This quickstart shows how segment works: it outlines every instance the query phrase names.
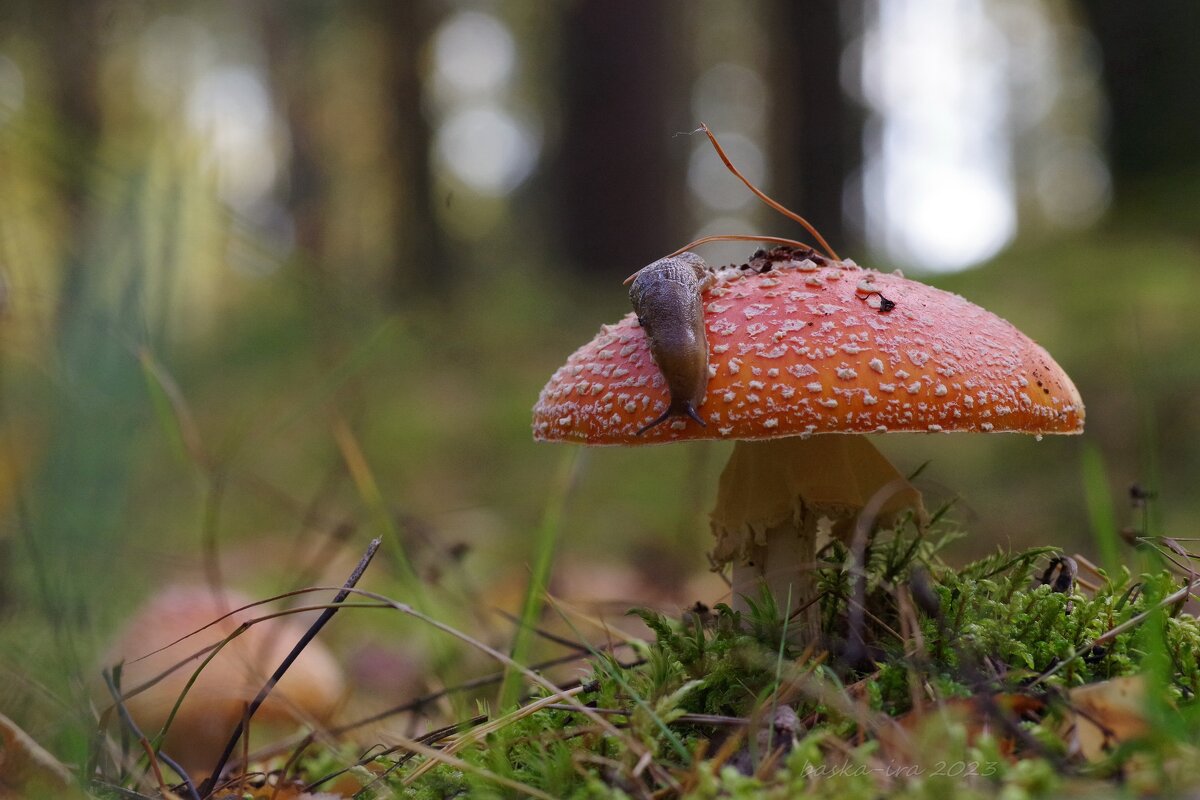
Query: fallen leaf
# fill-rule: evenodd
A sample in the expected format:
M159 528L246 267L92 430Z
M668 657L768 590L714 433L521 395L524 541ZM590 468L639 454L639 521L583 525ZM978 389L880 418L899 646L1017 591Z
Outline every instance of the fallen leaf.
M885 752L894 760L909 763L914 759L913 747L920 735L927 733L926 725L944 725L949 718L965 724L968 742L973 743L982 736L989 735L997 741L1001 753L1011 757L1018 748L1019 743L1012 734L1015 725L1021 721L1039 719L1045 710L1045 702L1040 698L1019 694L995 694L951 699L938 703L929 703L923 709L910 711L894 721L894 725L881 730L879 736Z
M1070 710L1062 728L1063 735L1069 743L1071 751L1082 754L1088 761L1097 761L1104 758L1112 747L1144 735L1150 730L1145 714L1145 683L1141 676L1127 676L1071 689L1069 693Z

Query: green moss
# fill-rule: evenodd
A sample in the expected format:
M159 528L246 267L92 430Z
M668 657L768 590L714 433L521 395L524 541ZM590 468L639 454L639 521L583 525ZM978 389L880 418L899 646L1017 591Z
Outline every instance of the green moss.
M872 798L1053 797L1078 784L1093 792L1119 794L1119 783L1137 769L1154 772L1144 780L1161 790L1199 779L1173 767L1200 729L1200 711L1192 701L1200 687L1200 623L1169 608L1149 615L1180 582L1166 570L1091 576L1092 590L1073 580L1055 584L1062 562L1054 548L991 555L959 569L946 564L938 555L953 534L928 535L909 527L879 533L863 555L862 624L852 621L854 558L836 542L819 554L826 565L819 575L825 653L820 659L785 638L786 623L769 597L756 599L743 614L724 605L677 620L645 609L634 611L654 633L654 641L636 646L639 664L629 669L607 654L594 659L587 692L577 699L596 708L622 711L607 717L621 732L611 736L578 712L548 709L519 718L457 754L471 769L435 768L405 788L403 782L425 759L414 757L389 774L388 785L411 798L518 797L523 793L499 784L494 775L557 798L625 798L664 790L663 780L677 781L691 798ZM1139 746L1123 746L1098 766L1071 759L1060 732L1062 692L1074 686L1149 671L1162 689L1154 735ZM1011 723L1018 733L947 714L926 713L916 730L916 761L897 761L865 713L900 718L912 710L915 695L925 708L970 708L974 698L1024 697L1038 713ZM792 705L803 727L795 744L767 770L748 775L737 767L762 758L764 750L716 755L735 728L693 714L757 719L769 712L767 701ZM842 660L857 624L866 659ZM1094 639L1131 619L1140 622L1093 648ZM637 753L650 752L654 770Z

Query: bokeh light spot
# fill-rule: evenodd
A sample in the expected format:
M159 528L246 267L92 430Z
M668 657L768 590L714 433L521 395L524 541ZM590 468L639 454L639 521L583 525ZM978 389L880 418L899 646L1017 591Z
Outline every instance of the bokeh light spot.
M996 254L1016 233L1016 212L1010 150L1008 85L1005 72L1009 54L1003 34L988 17L980 0L894 0L879 3L878 27L863 39L863 95L878 114L876 125L868 127L863 190L869 236L884 245L891 256L916 266L942 271L963 269Z
M1043 212L1052 223L1065 228L1084 228L1097 221L1110 204L1112 191L1111 177L1104 157L1091 142L1081 139L1072 141L1062 141L1048 152L1039 156L1035 190L1037 199Z
M714 65L703 72L697 79L693 87L691 105L695 119L706 123L716 131L734 130L751 131L761 130L765 123L767 108L767 89L761 76L754 70L738 63L723 62Z
M516 59L516 47L509 29L498 19L490 14L477 11L462 11L451 16L436 32L434 40L434 76L441 90L461 95L475 96L493 93L507 83L512 74Z
M217 47L210 32L196 20L184 16L164 15L149 24L139 38L136 93L139 100L149 109L164 110L178 105L196 78L215 65L217 60Z
M709 264L714 266L744 262L755 247L754 243L739 242L718 242L701 246L697 251ZM692 241L711 235L756 235L761 232L752 221L743 217L728 216L714 219L706 223L694 232L691 238ZM764 248L771 245L763 244Z
M687 183L693 194L709 207L718 211L729 212L739 210L757 201L747 188L726 168L705 137L696 135L697 142L692 151L687 176ZM748 180L765 191L765 156L762 149L748 137L734 133L721 133L721 143L731 160Z
M488 105L466 107L450 115L438 129L436 135L436 149L442 168L481 195L499 196L509 194L528 177L536 162L539 146L535 136L529 127L501 109Z
M23 73L16 63L6 56L0 53L0 125L4 124L14 117L23 107L25 98L25 83Z
M197 80L187 99L186 120L192 131L205 142L207 163L217 172L218 189L221 198L235 208L247 208L259 202L271 189L277 173L277 158L271 142L272 117L270 96L264 82L257 72L247 67L225 67L207 72Z

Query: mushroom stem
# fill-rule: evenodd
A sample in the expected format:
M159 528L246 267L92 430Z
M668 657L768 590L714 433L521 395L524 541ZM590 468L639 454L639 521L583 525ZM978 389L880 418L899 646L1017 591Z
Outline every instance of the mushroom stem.
M749 611L749 601L759 602L763 584L767 588L781 614L785 612L790 616L800 609L804 610L790 626L795 636L807 640L816 634L818 622L817 605L812 602L815 592L815 583L812 572L815 568L816 526L788 522L764 530L765 544L749 543L744 560L735 561L732 568L732 608L744 613Z
M879 503L878 525L891 525L899 514L911 509L921 523L927 518L919 495L865 436L830 434L755 441L738 441L720 479L717 503L710 518L716 541L712 559L718 564L732 563L732 589L734 610L748 611L748 600L757 601L765 585L780 611L790 616L802 609L789 625L792 639L801 643L815 639L820 629L814 572L818 532L847 540L861 509L885 486L892 495Z

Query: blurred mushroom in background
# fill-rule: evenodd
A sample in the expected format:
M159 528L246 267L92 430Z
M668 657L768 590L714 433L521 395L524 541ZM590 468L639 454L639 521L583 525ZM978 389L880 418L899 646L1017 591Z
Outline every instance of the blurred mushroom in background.
M204 656L196 657L140 693L137 689L206 647L217 644L244 622L274 611L270 605L236 612L221 620L222 615L253 602L249 597L229 590L220 597L203 585L174 585L151 597L127 623L103 659L106 668L122 662L121 689L129 712L147 737L153 739ZM212 767L247 707L303 634L306 627L286 616L257 623L229 643L206 665L187 694L164 739L163 750L189 772L201 776ZM342 671L326 647L314 640L307 645L251 720L251 735L286 733L300 725L317 726L328 720L344 698L346 687ZM171 643L213 622L212 626L176 644Z

